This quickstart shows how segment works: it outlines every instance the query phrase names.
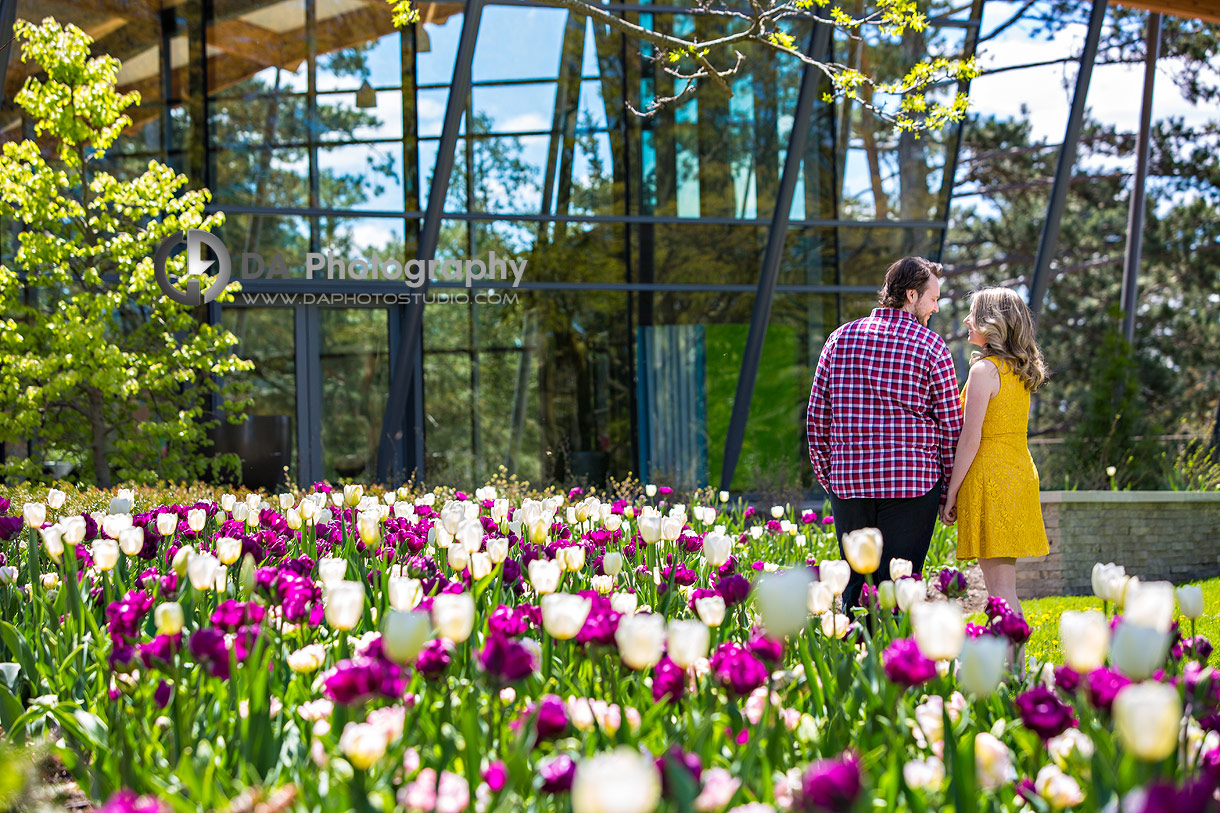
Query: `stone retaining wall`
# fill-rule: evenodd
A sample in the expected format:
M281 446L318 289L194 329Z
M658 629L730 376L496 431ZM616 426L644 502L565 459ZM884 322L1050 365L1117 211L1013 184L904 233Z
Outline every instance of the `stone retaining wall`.
M1041 506L1050 546L1048 556L1019 560L1017 570L1017 587L1020 598L1034 598L1053 595L1091 595L1091 571L1095 562L1115 562L1140 579L1166 579L1177 583L1220 575L1220 493L1179 492L1045 491L1041 493Z

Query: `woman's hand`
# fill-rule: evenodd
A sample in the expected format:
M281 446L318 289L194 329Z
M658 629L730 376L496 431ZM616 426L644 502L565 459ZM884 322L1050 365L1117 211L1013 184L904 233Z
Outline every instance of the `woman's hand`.
M956 507L956 495L949 495L946 500L945 504L941 507L939 515L942 523L947 526L955 524L957 516Z

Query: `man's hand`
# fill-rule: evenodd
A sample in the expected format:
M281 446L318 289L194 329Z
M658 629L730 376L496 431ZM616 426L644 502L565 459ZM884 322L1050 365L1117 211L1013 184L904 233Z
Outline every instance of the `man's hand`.
M942 523L947 526L951 526L955 523L957 518L956 503L956 495L947 498L945 503L940 509L939 515Z

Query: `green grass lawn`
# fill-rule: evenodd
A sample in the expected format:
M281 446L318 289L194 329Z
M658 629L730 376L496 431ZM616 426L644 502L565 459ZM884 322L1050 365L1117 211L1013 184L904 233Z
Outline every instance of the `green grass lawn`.
M1041 662L1051 661L1061 664L1062 656L1059 645L1059 616L1067 610L1102 609L1102 602L1095 595L1083 596L1052 597L1022 601L1022 607L1025 617L1032 629L1032 636L1026 647L1027 655L1036 658ZM1220 577L1198 582L1203 587L1204 603L1204 612L1196 622L1196 631L1214 645L1220 644ZM1190 620L1179 617L1182 634L1188 637L1191 633ZM1220 645L1208 661L1213 667L1220 668Z

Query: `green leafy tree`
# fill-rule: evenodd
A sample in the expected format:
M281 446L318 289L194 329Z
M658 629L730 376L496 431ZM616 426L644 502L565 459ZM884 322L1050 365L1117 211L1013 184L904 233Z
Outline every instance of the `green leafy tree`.
M109 56L90 57L91 38L78 28L48 19L41 26L19 20L14 29L25 61L37 63L45 78L29 78L15 100L33 121L35 138L5 144L0 158L0 216L20 227L13 267L0 267L0 412L7 417L0 426L0 442L34 441L40 454L5 462L4 474L41 477L41 457L78 454L89 461L93 480L104 488L114 480L181 480L199 477L210 464L199 452L214 421L205 420L205 396L217 387L214 378L249 369L251 365L228 352L237 341L229 331L203 323L193 311L166 298L156 282L152 258L164 238L189 228L209 230L223 222L222 214L205 215L206 189L178 194L188 179L154 160L140 176L121 182L98 166L131 119L124 111L140 101L137 93L120 94L114 86L120 63ZM182 256L169 260L167 271L181 274L185 262ZM240 400L229 400L230 420L242 418Z

